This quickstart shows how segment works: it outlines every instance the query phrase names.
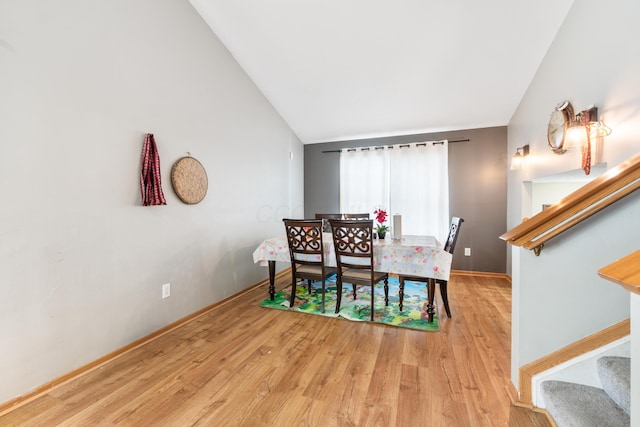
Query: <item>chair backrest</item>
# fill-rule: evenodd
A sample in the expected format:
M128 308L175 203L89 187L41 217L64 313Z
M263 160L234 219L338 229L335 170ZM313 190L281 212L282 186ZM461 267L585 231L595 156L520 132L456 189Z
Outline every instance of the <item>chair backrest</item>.
M316 213L315 215L315 219L321 219L323 222L323 232L331 232L331 228L328 220L331 219L341 219L343 215L339 213L335 214L326 214Z
M453 254L458 237L460 228L462 223L464 219L457 217L452 217L448 236L445 245L444 250L452 254Z
M316 213L315 215L315 219L340 219L342 218L342 214L339 213L335 214L326 214Z
M339 273L345 268L364 269L373 270L373 220L334 220L330 220L337 264Z
M307 220L283 219L288 243L292 267L295 273L295 264L315 265L324 266L324 258L322 228L322 220Z
M354 213L352 214L347 213L343 214L344 219L351 220L365 220L370 218L370 214L368 213Z

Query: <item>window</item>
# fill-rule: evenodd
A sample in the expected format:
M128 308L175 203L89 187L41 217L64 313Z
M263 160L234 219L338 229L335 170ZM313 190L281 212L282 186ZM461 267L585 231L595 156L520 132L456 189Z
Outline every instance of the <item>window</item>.
M372 212L377 208L385 209L391 217L395 214L402 215L402 234L413 235L433 235L440 239L445 239L449 224L448 157L448 141L436 141L434 142L404 144L386 147L375 147L352 149L343 149L340 156L340 211L345 212Z

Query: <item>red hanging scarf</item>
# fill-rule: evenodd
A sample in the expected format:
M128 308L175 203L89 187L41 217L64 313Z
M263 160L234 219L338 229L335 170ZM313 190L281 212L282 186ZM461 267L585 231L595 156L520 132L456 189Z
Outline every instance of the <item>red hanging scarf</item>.
M155 140L153 134L147 134L143 145L140 183L143 206L158 205L166 205L166 200L163 193L161 185L160 166L160 160Z

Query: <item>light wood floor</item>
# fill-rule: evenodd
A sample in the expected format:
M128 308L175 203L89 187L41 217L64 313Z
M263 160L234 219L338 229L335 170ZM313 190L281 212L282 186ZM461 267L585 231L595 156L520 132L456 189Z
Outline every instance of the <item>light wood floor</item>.
M159 426L444 426L550 426L543 415L511 406L506 388L509 383L511 289L506 279L454 275L448 285L453 318L447 319L440 304L441 331L424 332L262 308L257 304L266 297L266 286L261 286L120 357L97 369L61 386L0 418L0 426L100 426L104 425ZM290 279L288 275L278 279L277 289Z

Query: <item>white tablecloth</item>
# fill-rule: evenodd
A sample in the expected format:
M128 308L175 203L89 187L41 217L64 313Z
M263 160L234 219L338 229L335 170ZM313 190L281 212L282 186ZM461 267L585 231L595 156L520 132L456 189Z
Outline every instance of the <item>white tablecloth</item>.
M402 240L374 240L374 270L398 274L419 276L445 280L449 280L452 257L433 236L403 236ZM290 263L290 256L286 236L278 236L263 241L253 253L254 262L263 265L267 265L268 261L285 262ZM326 264L332 266L336 265L333 241L330 233L324 233L323 240Z

